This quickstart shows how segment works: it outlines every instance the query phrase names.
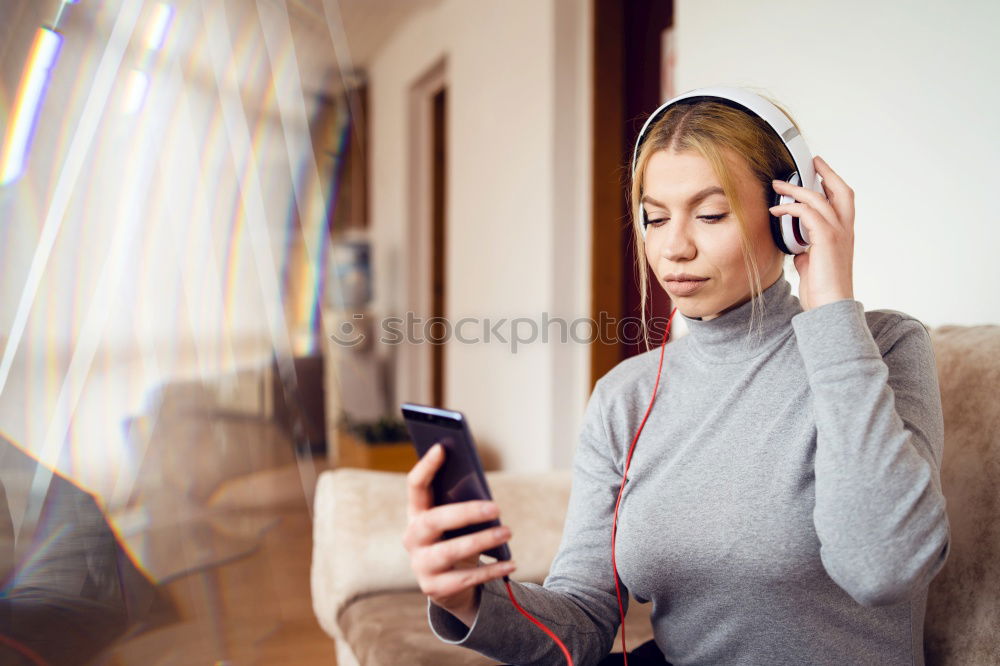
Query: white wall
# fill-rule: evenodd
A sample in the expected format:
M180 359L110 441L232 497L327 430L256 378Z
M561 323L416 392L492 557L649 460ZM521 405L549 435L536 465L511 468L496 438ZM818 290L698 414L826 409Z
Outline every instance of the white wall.
M409 235L414 214L408 207L408 94L412 85L444 57L447 63L448 113L446 315L453 323L463 317L541 319L543 313L570 318L587 315L589 308L589 42L588 3L575 0L486 0L474 2L447 0L410 20L377 54L370 67L372 233L374 242L375 310L378 316L404 313L407 307L403 279L413 242ZM528 471L568 465L575 447L580 420L589 390L587 348L583 345L550 343L526 344L514 353L504 343L447 344L445 406L466 413L480 445L496 449L503 469ZM400 402L415 397L398 394Z
M854 296L868 309L891 308L912 314L930 325L1000 323L1000 260L1000 232L992 179L1000 142L1000 125L995 121L1000 103L1000 51L997 46L1000 4L987 1L954 3L868 2L849 0L835 5L785 0L739 4L720 0L676 0L677 91L710 85L744 85L758 88L782 101L799 123L814 154L822 155L856 192ZM789 263L785 274L797 285L794 267Z

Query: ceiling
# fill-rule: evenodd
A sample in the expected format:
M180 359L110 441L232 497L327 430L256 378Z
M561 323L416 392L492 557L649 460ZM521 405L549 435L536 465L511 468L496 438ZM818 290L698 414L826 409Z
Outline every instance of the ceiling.
M304 86L315 92L333 92L342 87L342 75L351 70L365 70L373 58L395 31L414 15L441 4L442 0L257 0L258 2L283 3L287 6L301 68ZM10 65L15 76L21 67L21 50L12 49L11 32L19 26L36 25L49 21L56 15L61 0L0 0L0 64ZM221 0L234 12L249 0ZM192 0L165 0L182 6ZM79 6L74 8L75 14L81 14ZM334 39L341 40L334 49Z
M296 42L298 55L303 64L305 84L311 87L321 86L328 91L340 87L341 74L353 70L365 70L382 47L395 31L414 15L440 4L441 0L284 0L289 10ZM342 38L345 44L333 49L334 38Z

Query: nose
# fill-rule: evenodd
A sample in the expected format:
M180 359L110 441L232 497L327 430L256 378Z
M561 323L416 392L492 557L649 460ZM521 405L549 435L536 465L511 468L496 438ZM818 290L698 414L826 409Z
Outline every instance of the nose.
M691 236L688 221L679 216L666 223L658 230L661 244L660 251L662 257L671 262L693 259L696 254L696 247Z

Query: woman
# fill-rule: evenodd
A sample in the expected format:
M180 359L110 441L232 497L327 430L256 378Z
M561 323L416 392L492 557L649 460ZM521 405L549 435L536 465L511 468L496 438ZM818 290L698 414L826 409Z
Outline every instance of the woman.
M782 143L761 119L717 101L698 100L671 107L652 127L638 154L631 192L633 211L645 208L646 235L635 229L643 288L648 265L683 317L689 333L666 346L662 381L631 461L619 513L615 550L623 600L651 601L655 644L638 648L656 663L687 664L923 664L922 631L927 586L947 558L950 533L939 478L944 425L929 333L918 320L895 310L865 311L852 292L854 192L820 157L813 160L826 195L772 180L795 169ZM605 663L621 619L611 565L611 524L626 457L654 387L659 355L653 350L625 360L599 380L589 401L574 462L573 481L562 542L544 585L510 582L518 603L562 639L577 666ZM441 532L499 515L495 505L472 502L432 508L428 485L443 456L436 446L410 472L409 524L403 540L427 602L430 627L441 640L514 664L565 664L560 647L513 607L501 578L510 571L501 563L478 566L478 553L510 538L506 527L439 542ZM799 299L784 276L784 256L770 235L769 214L798 216L813 246L793 260L801 281ZM768 209L773 191L797 200ZM698 281L675 283L678 273Z

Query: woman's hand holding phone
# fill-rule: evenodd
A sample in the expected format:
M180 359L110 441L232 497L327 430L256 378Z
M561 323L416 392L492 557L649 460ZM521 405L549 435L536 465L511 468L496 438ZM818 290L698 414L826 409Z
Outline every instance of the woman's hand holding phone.
M437 605L454 615L470 627L475 620L479 606L479 587L482 583L511 573L515 567L511 560L480 565L480 553L507 542L511 532L505 525L441 541L440 537L445 531L479 523L499 516L499 510L495 503L488 501L467 501L434 506L431 483L445 456L444 447L436 443L408 473L408 524L401 542L410 554L410 563L422 592Z

